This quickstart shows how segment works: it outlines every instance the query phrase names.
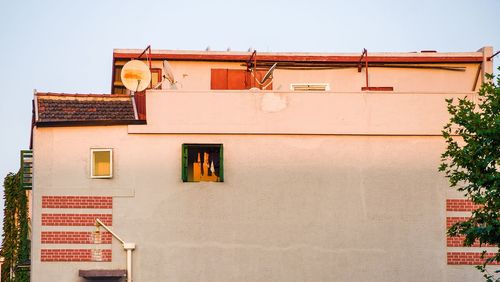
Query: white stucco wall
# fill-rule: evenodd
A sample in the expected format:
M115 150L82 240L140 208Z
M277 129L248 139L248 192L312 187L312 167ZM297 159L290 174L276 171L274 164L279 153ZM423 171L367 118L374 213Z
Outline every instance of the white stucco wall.
M40 225L41 195L113 195L113 230L126 240L138 244L134 254L134 281L480 281L480 274L471 266L450 266L446 265L445 202L448 193L446 179L437 172L440 156L445 147L437 125L446 115L445 104L437 102L449 94L393 96L379 94L374 96L326 94L308 100L302 94L287 98L292 101L279 111L265 111L258 102L266 93L204 93L222 98L232 95L226 109L213 105L213 99L202 99L201 94L161 92L148 93L148 125L95 127L37 128L34 135L35 172L32 268L34 281L78 281L77 269L106 268L125 268L125 254L117 242L113 241L113 262L72 263L40 262L40 230L59 229ZM182 183L181 178L181 147L183 143L224 143L224 183ZM114 148L114 179L89 179L89 155L92 147ZM337 111L329 111L327 105L332 105L342 113L352 113L346 105L359 114L357 123L348 127ZM366 114L373 104L391 110L392 118L376 122L383 114ZM307 112L314 119L322 120L324 127L307 120ZM405 132L380 133L394 129L403 130L406 123L408 127ZM319 112L311 111L313 105L325 105ZM250 133L232 132L239 127L247 128ZM72 227L76 230L93 230L92 227ZM193 134L194 127L206 134ZM353 132L335 131L349 127Z

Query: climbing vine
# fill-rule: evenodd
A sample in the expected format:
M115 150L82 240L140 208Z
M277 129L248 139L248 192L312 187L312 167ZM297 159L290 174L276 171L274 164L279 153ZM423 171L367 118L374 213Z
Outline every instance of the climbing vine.
M30 276L29 269L18 266L29 264L30 254L29 225L27 196L25 190L21 188L20 181L20 172L16 173L9 173L4 180L4 198L5 204L4 208L3 231L2 249L0 254L4 259L1 278L2 282L26 282L30 280Z

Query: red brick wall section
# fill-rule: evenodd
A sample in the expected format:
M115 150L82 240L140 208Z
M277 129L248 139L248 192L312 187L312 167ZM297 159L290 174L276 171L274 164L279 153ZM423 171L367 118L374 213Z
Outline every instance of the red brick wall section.
M69 231L41 231L41 243L44 244L95 244L93 233L91 232L87 232L83 231L79 232ZM111 234L108 232L100 232L100 244L111 244L112 238Z
M485 254L485 258L481 258L482 250L480 249L470 249L470 252L447 252L447 265L478 265L483 263L486 258L493 256L495 254L489 253ZM446 212L471 212L481 207L481 205L476 205L471 201L467 199L446 199ZM446 236L446 247L464 247L463 243L466 236L458 236L454 237ZM469 219L469 217L458 217L448 216L446 219L446 230L456 223L465 221ZM491 245L480 245L479 242L475 242L471 247L491 247ZM500 262L493 262L492 265L500 265Z
M69 249L41 249L41 262L89 262L94 261L99 262L104 261L109 263L112 259L112 253L111 249L100 249L104 246L103 244L112 244L112 237L110 233L103 230L99 233L101 235L96 239L96 233L92 232L95 228L79 231L71 230L63 230L41 231L41 244L74 244L75 248ZM41 218L42 226L95 226L96 219L99 218L105 225L112 226L112 214L113 198L108 196L42 196L42 209L95 209L93 213L80 213L83 211L76 211L73 213L65 213L68 211L63 211L55 213L42 213ZM106 210L103 214L96 209ZM91 248L83 246L93 244Z
M447 247L462 247L463 245L464 238L463 236L457 237L453 237L447 236ZM42 235L43 237L43 234Z
M450 265L478 265L483 263L484 261L485 260L481 258L481 252L448 252L447 255L447 263ZM494 254L492 253L487 253L486 252L485 257L486 258L494 256ZM500 262L494 262L490 264L493 265L500 265Z
M42 208L65 208L98 209L112 209L112 197L100 196L42 196Z
M105 225L112 226L112 214L51 214L43 213L42 216L42 226L94 226L96 218L99 218Z
M86 249L41 249L41 261L48 262L76 262L99 261L110 262L112 257L112 251L109 249L98 250L99 255L95 255L96 250Z
M449 237L448 235L447 240L447 247L462 247L464 246L463 243L465 239L465 236L463 236ZM480 245L479 242L475 242L471 247L495 247L494 245L486 244Z
M468 212L475 210L481 207L481 205L475 205L472 201L465 199L447 199L446 202L446 211Z
M446 220L446 227L447 229L451 227L452 225L456 223L465 221L469 219L468 217L447 217Z

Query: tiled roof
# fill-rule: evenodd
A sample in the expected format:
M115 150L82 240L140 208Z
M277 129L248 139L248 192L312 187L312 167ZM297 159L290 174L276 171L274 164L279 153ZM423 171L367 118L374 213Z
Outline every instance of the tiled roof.
M123 124L134 123L136 120L134 112L134 106L130 96L126 95L94 94L67 94L45 93L36 93L36 125L44 125L42 124L54 125L68 123L103 123L107 122L117 124Z

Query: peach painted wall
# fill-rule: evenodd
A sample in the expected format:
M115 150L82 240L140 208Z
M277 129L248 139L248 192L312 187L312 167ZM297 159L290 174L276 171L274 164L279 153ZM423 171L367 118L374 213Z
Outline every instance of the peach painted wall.
M448 119L445 98L475 96L473 92L452 94L430 93L352 93L310 92L306 93L259 91L261 92L237 91L187 92L181 91L148 91L147 99L148 125L129 126L129 133L207 133L280 134L357 134L380 135L440 135L442 126Z
M435 93L448 92L467 92L477 90L481 83L481 78L485 72L492 73L493 69L492 62L486 60L487 57L491 56L493 51L492 47L485 47L475 52L435 53L370 53L369 56L423 57L421 58L444 57L450 58L461 56L484 58L483 65L479 72L479 80L474 90L474 84L479 68L479 64L462 63L458 64L441 63L429 64L401 64L406 67L391 68L369 67L369 86L393 86L395 92L431 92ZM347 68L331 70L294 70L277 68L275 72L273 84L273 91L290 91L290 83L329 83L332 92L361 92L361 87L366 86L365 69L360 72L355 68ZM214 62L192 61L170 61L177 84L178 89L188 91L206 91L210 89L210 69L215 68L246 69L245 62ZM284 56L305 55L315 56L326 55L340 55L356 56L359 54L342 54L286 53L273 53L259 52L260 55L280 55ZM414 68L410 66L423 67L454 67L463 68L464 71L455 71L426 68ZM247 54L250 58L250 53L226 52L193 52L187 53L195 53L201 56L208 54ZM162 68L162 61L153 61L153 68ZM135 51L139 53L143 50L115 50L115 52L128 52ZM160 50L155 53L162 53Z
M478 66L477 64L461 64L455 65L437 64L441 66L463 67L465 71L453 71L429 69L394 68L369 68L369 86L393 86L395 91L404 92L423 92L427 91L434 92L464 92L472 91ZM328 83L333 92L359 92L366 84L364 68L361 73L355 68L332 70L290 70L278 68L274 73L273 90L278 91L290 91L290 83ZM210 89L210 72L212 68L247 69L240 63L208 62L190 62L172 61L171 64L175 78L178 82L177 86L179 90L194 91L205 91ZM157 62L152 66L161 68L161 63Z

